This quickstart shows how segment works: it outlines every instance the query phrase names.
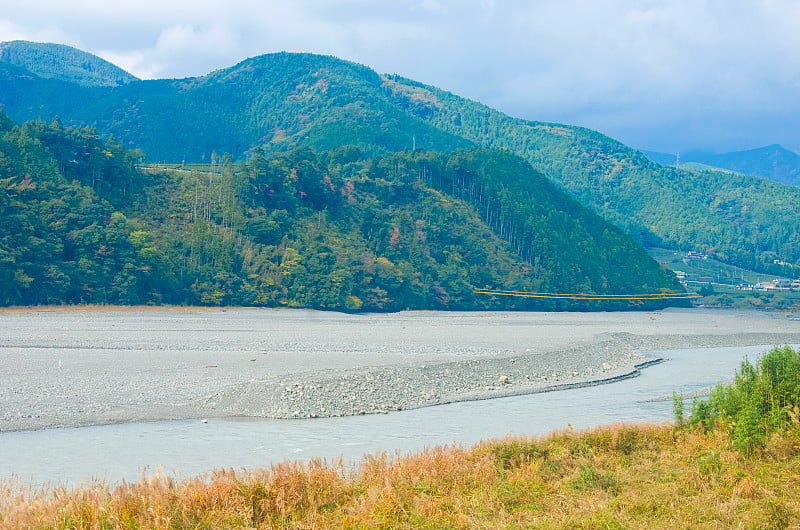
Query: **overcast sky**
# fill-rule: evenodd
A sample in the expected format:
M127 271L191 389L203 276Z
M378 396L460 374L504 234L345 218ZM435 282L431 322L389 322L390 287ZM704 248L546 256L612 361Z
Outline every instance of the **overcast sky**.
M596 129L637 148L674 152L697 148L721 151L759 147L774 143L800 150L800 97L800 0L190 0L142 0L120 3L107 0L0 0L0 41L19 39L67 44L96 54L143 78L198 76L232 65L248 57L278 51L326 53L367 65L382 73L395 73L475 99L517 117L582 125Z

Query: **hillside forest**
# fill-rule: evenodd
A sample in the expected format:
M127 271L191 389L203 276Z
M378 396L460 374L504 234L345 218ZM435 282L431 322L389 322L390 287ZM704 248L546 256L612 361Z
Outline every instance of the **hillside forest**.
M640 152L598 132L575 126L518 119L468 99L392 74L381 75L367 67L333 57L309 54L278 53L259 56L197 78L148 80L123 79L111 64L92 69L99 79L82 79L73 70L99 58L77 50L17 41L6 45L5 62L0 62L0 105L17 122L41 118L49 123L58 115L67 126L95 126L103 140L113 135L126 149L142 148L149 162L213 162L219 153L231 153L234 163L245 163L257 147L269 157L310 146L318 156L351 145L363 152L359 163L370 167L393 154L420 149L445 153L478 148L508 151L521 158L583 205L626 232L643 246L704 252L725 263L781 277L800 278L800 189L755 177L719 171L697 171L657 165ZM520 228L510 235L512 246L522 249L526 244ZM471 204L475 199L457 194L456 198ZM436 179L424 183L437 190ZM50 54L47 61L39 60L45 50Z
M575 301L498 297L475 293L475 288L547 292L628 293L682 292L672 273L657 264L629 237L561 192L526 162L510 153L467 148L444 154L419 150L369 156L352 145L318 152L306 146L278 154L255 149L245 164L222 156L215 171L141 170L134 163L145 155L125 148L112 137L102 140L96 129L36 120L17 125L0 112L0 304L181 304L307 307L353 311L392 311L406 309L526 309L577 310L655 308L687 301Z

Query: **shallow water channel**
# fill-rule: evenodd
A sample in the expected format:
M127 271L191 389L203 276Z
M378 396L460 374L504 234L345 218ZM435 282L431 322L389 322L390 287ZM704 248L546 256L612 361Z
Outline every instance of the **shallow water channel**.
M616 422L660 421L672 418L672 391L691 392L731 378L743 357L756 358L771 346L692 349L650 352L668 361L644 369L639 377L610 384L546 393L452 404L380 415L302 420L224 419L150 422L0 433L0 477L16 476L22 483L77 482L91 478L110 481L133 480L157 468L185 477L197 475L214 468L234 468L263 466L286 459L335 458L340 456L349 461L377 451L410 452L429 446L456 443L468 446L480 440L512 434L538 434L571 426L577 428Z

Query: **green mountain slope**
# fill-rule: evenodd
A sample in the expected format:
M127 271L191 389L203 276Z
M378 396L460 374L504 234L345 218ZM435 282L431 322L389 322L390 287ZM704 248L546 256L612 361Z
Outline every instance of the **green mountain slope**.
M264 144L272 151L291 149L299 145L307 145L323 150L353 144L368 152L401 150L416 147L444 150L473 146L471 142L437 129L394 105L384 91L382 78L366 67L326 56L280 53L248 59L237 65L199 78L141 81L115 88L95 89L49 83L7 69L1 86L0 102L15 120L51 119L58 114L67 125L91 124L106 134L113 134L129 146L142 148L153 161L208 161L213 153L232 153L237 159L255 145Z
M235 165L226 159L221 173L161 171L143 173L134 169L131 154L113 141L102 142L93 128L65 129L59 122L30 121L17 128L0 112L0 281L4 285L0 304L79 303L157 303L310 307L326 309L384 311L407 309L619 309L664 307L681 301L576 301L497 297L475 293L475 288L620 294L682 292L673 275L650 258L630 238L566 196L523 161L511 154L472 149L446 154L420 151L369 157L353 146L318 153L306 147L272 155L256 148L248 164Z
M42 78L60 80L78 84L84 86L116 86L136 81L136 77L107 61L96 56L65 45L48 43L39 43L24 41L0 42L0 62L16 66L25 69Z
M434 88L399 79L398 98L409 86L423 97L429 97L441 102L428 121L445 131L460 135L480 145L495 149L507 149L520 155L585 205L590 207L646 245L712 251L721 259L751 269L792 276L800 276L800 217L800 189L754 177L712 171L698 172L660 166L638 151L597 132L582 127L514 119L490 108ZM793 265L788 267L772 267L778 258Z
M767 271L776 259L795 265L800 264L800 190L749 177L710 172L698 173L662 167L648 160L643 154L599 133L580 127L520 120L455 95L396 76L381 76L366 67L327 56L279 53L257 57L200 78L133 82L120 87L96 88L49 84L44 80L7 69L0 83L0 101L15 120L59 116L68 124L94 124L102 134L112 134L130 147L142 147L151 160L208 162L214 153L231 153L236 160L245 157L255 145L269 152L285 151L305 144L323 151L350 143L371 156L415 147L444 152L475 146L506 150L518 154L581 202L629 233L643 244L717 251L719 257L748 268ZM780 274L798 275L791 265Z

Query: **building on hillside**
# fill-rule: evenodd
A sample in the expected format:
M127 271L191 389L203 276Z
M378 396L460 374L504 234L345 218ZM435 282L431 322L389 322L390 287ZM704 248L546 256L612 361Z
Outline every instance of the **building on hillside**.
M686 255L687 260L688 259L708 259L708 257L705 253L693 251L689 251Z

